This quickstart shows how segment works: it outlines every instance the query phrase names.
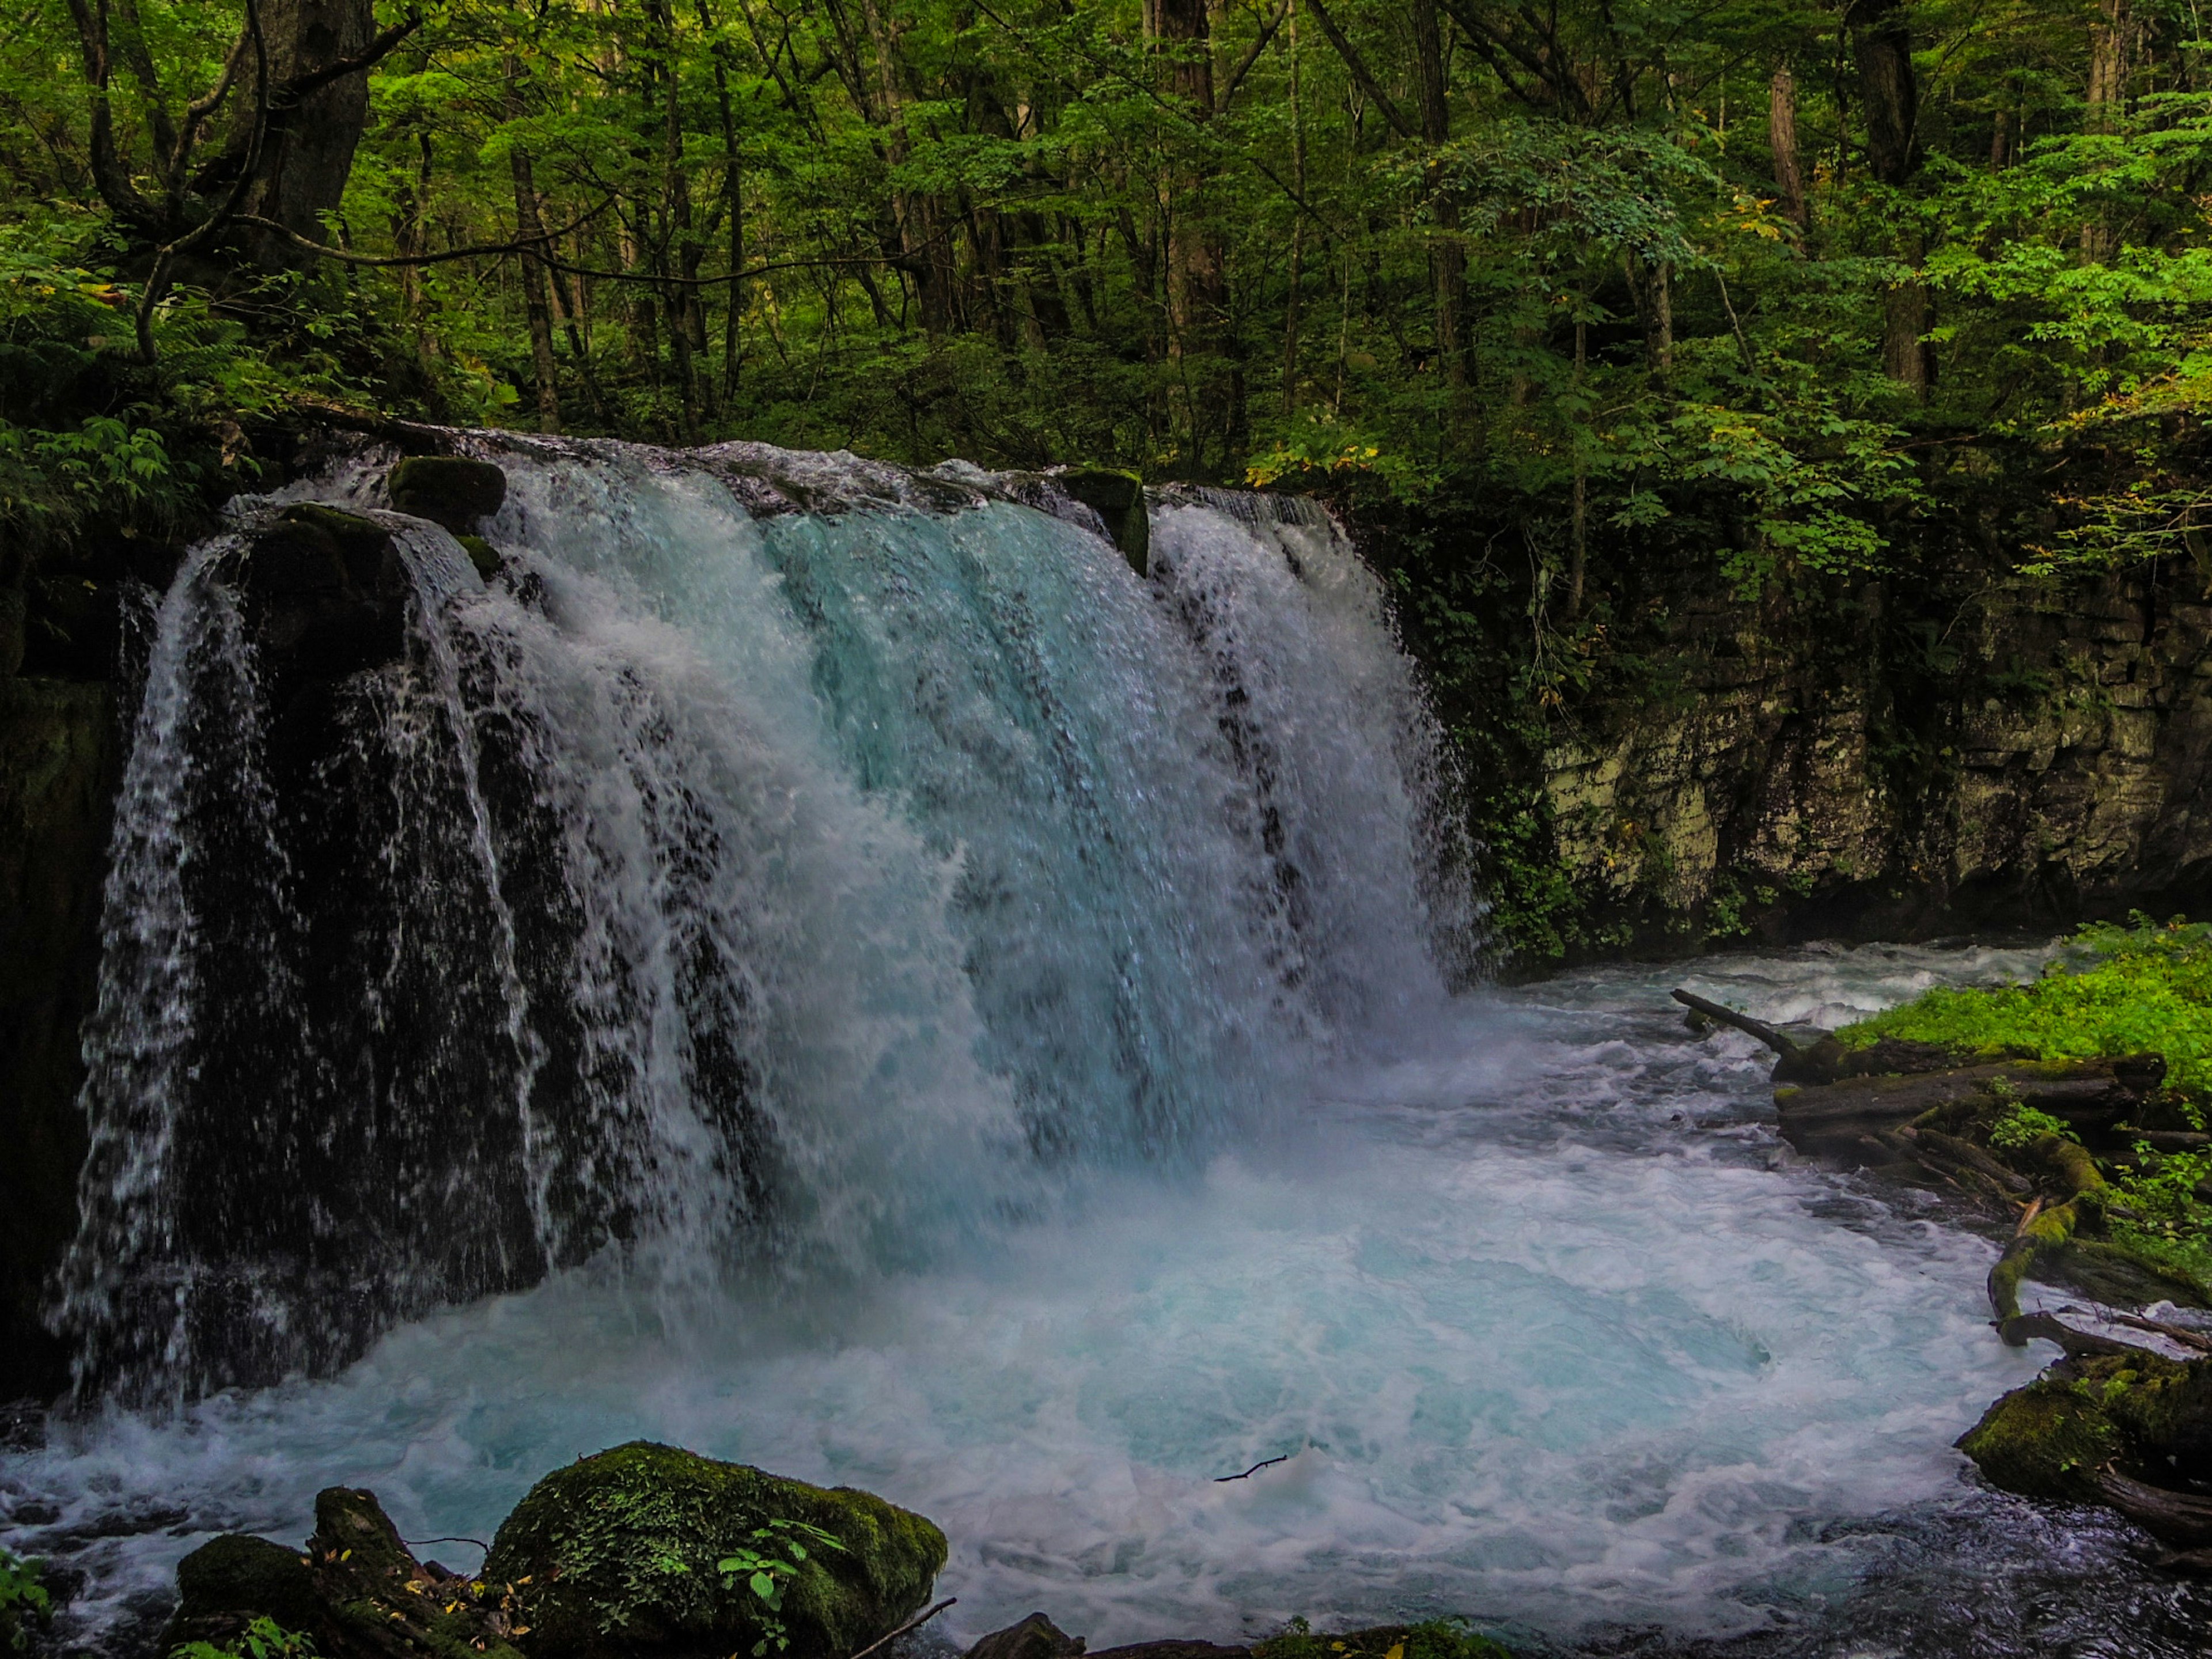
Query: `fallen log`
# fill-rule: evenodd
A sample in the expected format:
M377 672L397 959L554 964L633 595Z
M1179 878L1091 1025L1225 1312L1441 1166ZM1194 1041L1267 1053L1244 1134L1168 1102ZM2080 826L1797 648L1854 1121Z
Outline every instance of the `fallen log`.
M2151 1486L2107 1468L2093 1476L2093 1484L2105 1502L2161 1540L2191 1549L2212 1545L2212 1498Z

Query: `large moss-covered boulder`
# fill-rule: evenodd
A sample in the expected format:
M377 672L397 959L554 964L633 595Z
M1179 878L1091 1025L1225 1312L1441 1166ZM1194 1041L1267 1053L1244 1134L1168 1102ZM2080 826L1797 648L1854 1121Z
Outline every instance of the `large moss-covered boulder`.
M2127 1453L2127 1439L2093 1390L2047 1376L1996 1401L1957 1443L1995 1486L2028 1497L2065 1501L2095 1501L2095 1474Z
M583 1459L541 1480L498 1529L483 1575L510 1592L516 1639L536 1659L595 1659L618 1655L697 1656L697 1659L742 1659L769 1637L768 1619L784 1626L791 1659L842 1659L886 1632L921 1605L947 1554L945 1535L927 1519L854 1488L823 1489L659 1444L639 1441ZM743 1575L726 1583L717 1564L746 1548L788 1556L788 1551L757 1535L782 1522L830 1534L842 1547L805 1542L806 1558L771 1616Z

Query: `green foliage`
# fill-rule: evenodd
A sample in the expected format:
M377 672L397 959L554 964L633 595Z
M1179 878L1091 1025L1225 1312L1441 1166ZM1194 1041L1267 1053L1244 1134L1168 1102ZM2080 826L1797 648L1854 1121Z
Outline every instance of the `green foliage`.
M172 1649L171 1659L314 1659L315 1644L307 1634L285 1630L272 1619L264 1616L254 1618L241 1634L227 1646L199 1640Z
M1990 1146L2001 1152L2023 1151L2046 1134L2073 1138L2067 1125L2061 1120L2033 1108L2015 1103L1991 1127L1988 1137Z
M26 1559L0 1547L0 1638L12 1652L21 1653L28 1650L34 1630L46 1623L52 1611L51 1596L41 1583L40 1564L34 1559Z
M2166 1058L2168 1084L2197 1103L2212 1090L2212 925L2173 921L2161 926L2138 914L2130 927L2097 923L2083 928L2033 984L1991 990L1939 988L1837 1033L1847 1046L1862 1046L1885 1036L1938 1043L1970 1052L2023 1052L2055 1060L2156 1052Z
M750 1541L718 1560L715 1566L727 1589L743 1581L766 1609L761 1622L762 1636L751 1650L753 1659L762 1659L771 1646L780 1652L789 1650L789 1632L780 1618L785 1589L798 1577L809 1556L802 1540L811 1540L817 1547L843 1552L844 1547L834 1535L817 1527L786 1519L773 1519L750 1533Z

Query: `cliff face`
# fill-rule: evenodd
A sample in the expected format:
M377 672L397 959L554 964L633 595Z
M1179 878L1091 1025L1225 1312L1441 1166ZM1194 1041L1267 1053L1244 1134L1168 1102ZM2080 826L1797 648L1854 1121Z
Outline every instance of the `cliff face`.
M2202 907L2212 894L2212 616L2202 573L2146 570L2055 584L2008 579L1969 590L1958 603L1869 586L1825 606L1763 607L1678 590L1638 690L1596 697L1552 726L1541 752L1541 788L1559 860L1616 945L1680 948L1732 937L1913 937L1976 929L2057 927L2084 917Z
M84 1121L76 1101L82 1077L78 1030L93 1006L98 963L99 921L112 806L121 775L114 690L109 683L0 677L0 1400L54 1393L67 1381L67 1358L39 1318L50 1273L76 1227L77 1174L87 1150Z

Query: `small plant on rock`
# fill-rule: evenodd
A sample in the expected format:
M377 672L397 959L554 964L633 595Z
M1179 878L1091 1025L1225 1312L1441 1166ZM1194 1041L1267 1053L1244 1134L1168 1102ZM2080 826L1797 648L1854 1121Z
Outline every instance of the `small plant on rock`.
M2015 1151L2027 1147L2047 1134L2073 1139L2069 1125L2051 1115L2023 1104L2016 1104L1992 1126L1989 1137L1990 1146L1999 1151Z
M0 1641L11 1651L20 1653L29 1650L33 1626L44 1624L51 1612L51 1597L42 1584L39 1562L24 1559L0 1548Z
M762 1604L762 1638L751 1650L753 1659L763 1659L771 1647L780 1653L788 1650L789 1634L780 1616L785 1589L798 1577L808 1558L805 1540L818 1547L843 1552L845 1546L833 1534L806 1523L778 1519L752 1531L749 1543L716 1562L726 1588L735 1588L742 1580Z
M226 1647L202 1640L180 1645L173 1650L169 1659L315 1659L315 1644L307 1634L286 1630L271 1619L265 1616L254 1618L243 1632Z

